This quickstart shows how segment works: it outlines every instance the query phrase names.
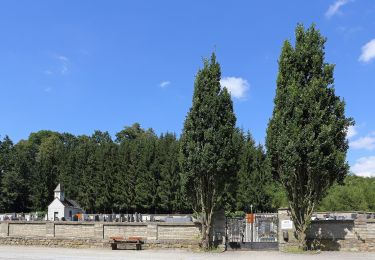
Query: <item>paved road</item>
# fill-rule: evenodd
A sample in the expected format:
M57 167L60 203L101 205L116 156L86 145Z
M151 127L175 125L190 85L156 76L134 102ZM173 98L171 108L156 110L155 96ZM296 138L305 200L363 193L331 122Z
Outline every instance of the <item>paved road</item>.
M317 254L291 254L276 252L235 252L213 253L202 253L179 250L146 250L138 251L120 250L114 251L107 249L77 249L34 247L12 246L0 246L0 259L19 259L40 260L55 259L59 260L72 259L83 260L90 259L99 259L103 260L116 259L151 259L174 260L190 259L194 260L213 259L226 259L235 260L240 259L280 260L308 259L321 260L325 259L334 260L375 260L375 253L356 253L334 252L324 252Z

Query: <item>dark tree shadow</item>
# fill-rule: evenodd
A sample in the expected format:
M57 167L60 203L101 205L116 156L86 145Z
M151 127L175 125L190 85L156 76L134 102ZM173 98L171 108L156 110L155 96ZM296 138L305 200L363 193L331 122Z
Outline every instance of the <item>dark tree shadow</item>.
M312 222L309 230L307 233L307 244L308 248L312 250L333 251L339 251L346 237L351 233L353 233L355 237L354 230L354 220L316 220Z

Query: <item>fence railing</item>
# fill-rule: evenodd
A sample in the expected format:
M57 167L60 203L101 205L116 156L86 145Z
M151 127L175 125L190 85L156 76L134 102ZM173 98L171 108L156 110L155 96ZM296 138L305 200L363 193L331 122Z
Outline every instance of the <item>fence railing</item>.
M139 213L129 214L86 214L82 213L73 215L72 218L66 218L56 219L59 221L73 221L96 222L166 222L179 223L196 222L197 220L193 218L193 216L189 214L143 214ZM36 212L34 213L4 213L0 214L0 221L38 221L47 220L46 214Z

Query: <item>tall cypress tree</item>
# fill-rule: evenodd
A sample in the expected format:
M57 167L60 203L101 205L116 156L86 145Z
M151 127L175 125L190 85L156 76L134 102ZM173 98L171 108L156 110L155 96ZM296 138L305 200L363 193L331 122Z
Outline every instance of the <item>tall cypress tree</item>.
M114 205L120 212L124 212L128 213L132 208L132 204L134 200L135 196L134 189L135 177L133 173L134 171L133 158L135 149L132 149L134 142L126 139L122 139L118 149L118 165L119 169L116 175L116 180L114 183ZM119 140L116 141L120 142Z
M157 195L158 211L170 213L174 211L182 210L181 206L182 204L180 190L181 183L180 180L180 173L178 160L178 156L179 144L176 138L175 134L167 133L165 135L161 135L158 142L159 144L157 153L160 157L159 166L160 164L160 172L158 180Z
M135 184L134 189L135 193L135 197L134 201L136 205L136 210L139 212L154 212L155 208L156 190L158 169L157 164L157 156L155 152L157 136L155 134L152 129L149 129L136 140L137 144L137 148L140 152L138 160L136 163L136 171L132 174L136 174Z
M19 184L20 178L16 178L18 173L13 171L14 165L14 147L13 143L7 135L2 141L0 139L0 212L13 212L17 210L17 202L19 202L20 194L19 189Z
M80 179L78 191L77 198L76 198L80 204L86 211L90 213L94 213L95 199L94 195L95 193L96 168L95 155L95 149L96 145L93 141L93 139L85 135L83 135L78 137L78 144L75 150L75 167L77 172Z
M117 170L116 154L117 150L108 132L95 131L91 138L95 144L95 180L94 185L95 209L100 212L113 212L113 192L114 174Z
M22 140L16 144L13 149L11 163L12 161L12 171L18 176L16 176L18 184L16 184L13 182L9 183L15 187L16 187L18 195L16 202L18 211L25 212L29 211L32 206L30 195L32 190L32 181L34 165L35 161L35 155L30 147L29 142Z
M61 136L63 144L63 150L61 160L61 162L59 166L60 170L59 169L58 183L63 184L65 195L68 198L77 199L79 191L78 187L80 186L81 175L82 171L76 169L77 158L76 154L78 146L79 146L79 142L77 137L71 134L67 133L62 133Z
M62 158L63 144L59 133L48 131L39 131L39 132L31 134L29 140L36 150L35 167L32 180L33 184L33 192L32 196L33 206L35 210L45 210L53 197L53 191L57 184L57 179L60 170L59 166Z
M114 202L115 206L119 211L128 213L136 211L136 196L135 187L137 179L139 164L142 152L140 148L141 139L145 132L141 127L139 123L135 123L131 126L125 126L124 129L116 134L116 141L119 145L118 152L118 171L116 175L116 180L114 184Z
M346 154L348 147L346 135L349 126L353 123L352 119L345 117L344 110L345 104L339 97L335 95L333 74L334 66L325 62L325 56L324 45L326 40L314 26L306 30L299 24L296 28L296 42L294 48L289 41L285 41L279 60L279 70L273 115L269 123L266 142L267 150L273 172L278 177L285 188L291 211L291 215L295 226L300 248L306 249L306 233L314 208L325 195L328 189L337 181L342 181L348 172L348 165L346 161Z
M216 60L216 55L212 53L211 60L205 60L203 69L199 70L195 81L193 103L185 121L183 132L181 139L181 147L180 151L181 159L181 166L184 173L185 187L194 211L202 213L202 244L204 248L208 248L213 214L215 210L219 208L224 194L226 184L231 175L235 173L234 168L236 161L236 154L233 145L233 136L235 129L235 123L236 119L233 110L233 105L229 94L226 88L221 89L220 85L221 71L219 63Z
M271 192L270 186L273 180L266 164L265 152L260 144L257 147L249 131L245 137L244 144L242 148L240 163L240 169L237 174L238 178L237 201L237 209L248 212L250 209L250 205L254 205L254 211L268 212L273 210Z

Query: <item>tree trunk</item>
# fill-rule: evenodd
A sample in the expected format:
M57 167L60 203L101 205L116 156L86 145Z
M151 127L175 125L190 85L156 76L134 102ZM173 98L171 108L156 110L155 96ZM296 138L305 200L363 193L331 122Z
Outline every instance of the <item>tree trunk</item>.
M308 225L308 223L302 223L304 224L296 225L296 233L298 241L298 245L299 249L306 251L307 249L306 233Z
M209 236L207 236L207 232L208 228L205 223L202 223L202 248L206 250L209 248Z
M308 249L307 247L306 234L311 222L311 218L313 211L315 207L315 203L310 201L308 202L310 202L307 206L298 208L299 207L292 207L295 205L290 205L292 215L292 219L295 225L296 235L296 236L298 240L298 245L299 249L304 250L304 251Z
M305 232L299 231L298 233L297 231L298 245L299 249L304 250L304 251L307 250L306 237L306 236Z
M203 212L202 227L202 248L205 250L209 250L209 249L211 246L210 235L211 231L211 227L212 211L208 211L210 212Z

